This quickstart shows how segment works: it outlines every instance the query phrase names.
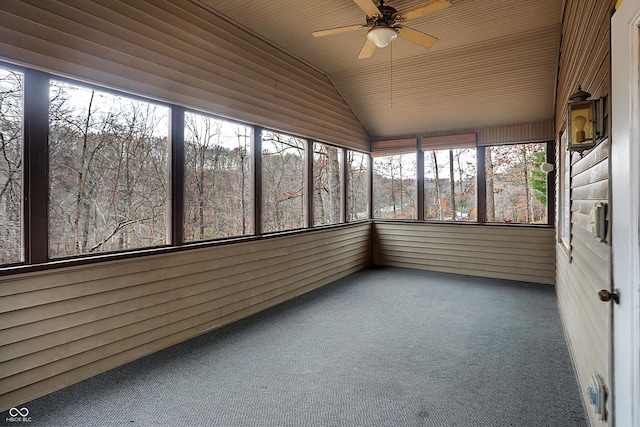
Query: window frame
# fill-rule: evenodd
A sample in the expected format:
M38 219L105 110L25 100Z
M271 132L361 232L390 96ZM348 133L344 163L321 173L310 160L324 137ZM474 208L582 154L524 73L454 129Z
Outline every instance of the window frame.
M180 224L177 224L180 229L180 244L191 244L248 237L256 235L256 222L254 212L255 210L253 201L256 190L255 185L256 181L255 178L256 170L254 162L255 156L255 134L257 127L240 121L221 117L213 114L185 108L177 107L175 108L182 111L182 115L176 118L175 126L179 127L180 134L176 136L177 143L171 145L181 150L180 156L181 162L179 166L182 170L179 176L176 176L175 186L179 188L174 189L180 192L179 196L182 201L182 209L179 209L181 220ZM187 240L185 238L185 219L186 221L184 186L186 183L186 149L185 145L186 141L185 137L186 119L187 114L198 116L232 125L242 126L251 130L251 135L249 139L249 154L248 159L251 164L251 169L249 173L250 203L247 214L249 233L234 236Z
M364 219L372 219L372 156L368 153L351 149L344 149L345 154L344 155L345 158L344 165L345 170L343 174L345 182L344 187L345 194L344 197L344 207L345 215L344 222L349 223L355 222ZM365 218L360 219L356 218L352 219L349 218L349 212L350 206L348 202L349 196L350 176L348 172L349 169L348 160L349 151L363 156L363 159L366 163L366 181L365 185L366 191L365 197L366 203L366 213Z
M381 152L372 159L372 175L371 186L372 200L370 208L372 218L378 220L401 220L414 221L418 220L419 206L421 202L418 198L418 191L419 185L418 174L419 168L418 166L419 150L415 150L404 152L399 151L391 152ZM409 218L393 218L376 216L375 191L374 193L375 177L376 173L375 169L376 159L405 156L412 155L415 162L415 173L413 177L413 202L415 213ZM405 174L400 175L401 187L401 194L405 192L405 187L402 183L405 179ZM404 212L404 207L401 202L400 209L401 216ZM410 187L406 187L409 191L406 192L410 194ZM400 160L400 164L402 164L402 160Z
M168 218L171 214L171 185L170 178L171 158L171 137L172 105L140 96L130 94L96 85L48 74L47 83L47 137L45 142L47 147L46 163L47 162L46 175L48 190L45 208L48 232L46 241L47 261L55 261L80 257L87 257L105 254L136 251L170 246L172 242L168 240L171 236L169 229ZM51 106L50 101L52 82L56 82L83 90L93 91L122 99L125 104L130 101L166 109L166 127L167 133L162 135L166 140L165 150L166 160L161 172L158 176L162 176L166 190L164 206L164 215L159 216L164 223L163 242L159 244L135 246L117 250L91 251L58 256L52 255L50 243L51 223L51 200L52 195L50 189L51 183L50 176L51 154L50 150L51 144L51 116ZM133 223L138 224L137 220Z
M567 131L562 131L559 136L558 168L558 185L557 206L558 214L557 241L567 256L571 257L572 248L571 243L571 161L572 153L566 149L567 141Z
M341 149L343 154L341 184L341 221L335 224L314 226L312 215L313 149L308 147L317 140L280 130L264 128L258 125L153 99L145 96L123 92L111 88L0 61L0 65L20 72L24 74L23 137L23 263L0 265L0 275L11 274L17 271L34 271L64 265L75 265L99 261L137 257L151 254L187 250L191 248L255 240L263 237L297 233L320 227L338 227L364 221L373 221L373 163L372 150L375 143L371 143L370 151L342 147L320 140L316 142ZM41 212L48 212L48 186L49 80L54 79L72 84L168 107L170 112L170 158L168 169L170 199L167 222L167 244L157 247L147 247L95 254L82 254L61 258L50 259L48 252L48 219ZM252 158L253 178L252 218L254 229L253 235L189 242L184 242L184 115L187 111L250 127L253 132ZM278 133L304 140L307 146L305 161L305 197L304 226L294 230L264 232L262 219L263 203L262 184L263 180L261 136L263 131ZM396 140L396 146L411 145L410 152L416 156L416 217L409 219L374 218L379 221L395 221L441 223L472 225L505 225L500 223L488 224L484 216L486 196L486 179L483 167L477 167L477 200L478 222L424 221L424 188L424 157L421 151L421 137ZM365 156L368 165L367 200L367 218L348 220L347 207L347 155L350 150ZM553 227L554 207L557 203L552 172L548 180L548 224L507 224L511 226L538 227ZM555 163L555 143L547 143L547 162ZM484 164L485 148L481 145L476 145L477 165Z
M424 180L419 184L423 194L420 199L422 202L422 218L424 221L441 223L466 224L477 224L479 215L478 212L478 161L477 157L479 147L473 146L473 148L464 146L453 146L450 148L438 148L429 150L421 149L419 155L422 159L422 171L418 174ZM476 170L474 182L475 188L474 197L475 201L476 219L467 221L454 219L446 220L432 219L426 217L427 209L425 202L426 192L425 186L426 182L426 177L427 163L426 159L427 153L438 152L450 152L456 150L461 150L465 149L474 149L475 165ZM455 196L458 193L454 193Z
M312 140L309 145L311 145L310 162L311 166L310 185L308 193L310 194L308 201L310 207L309 212L310 217L309 221L309 225L315 228L325 226L345 223L346 207L346 187L345 189L346 179L345 175L346 151L344 148L314 140ZM339 175L338 182L339 189L338 194L338 213L336 222L324 223L317 223L316 218L315 178L316 176L316 145L320 145L329 149L333 149L337 150L338 162L338 171Z
M25 245L30 235L30 231L26 219L30 212L29 200L24 200L25 189L28 184L28 175L30 171L24 160L29 151L27 144L25 132L29 130L37 133L37 129L33 129L30 125L38 125L34 121L28 122L28 118L26 112L28 107L33 101L37 102L26 89L27 83L27 70L21 67L0 63L0 66L9 73L14 73L22 75L20 81L22 90L19 97L21 114L19 126L15 128L20 134L19 140L20 145L15 153L19 155L20 160L19 169L19 173L14 175L19 181L19 191L17 195L19 205L16 213L18 217L17 224L19 228L18 233L18 240L12 248L18 250L17 259L13 259L6 263L0 265L12 266L13 265L19 265L26 262L30 248ZM37 151L33 147L31 151Z
M261 204L261 217L256 219L260 221L260 234L272 234L295 231L305 229L312 227L312 191L310 191L313 180L312 173L312 165L313 141L307 138L302 137L289 133L266 128L261 128L261 132L259 136L260 142L260 152L256 154L260 159L260 166L261 170L260 179L260 199L255 198L253 202ZM265 224L264 217L265 200L264 195L264 158L263 153L264 149L263 140L263 134L266 132L271 133L291 138L297 139L302 141L304 145L302 149L303 155L302 161L303 165L302 180L303 180L302 209L302 223L296 228L268 231L264 231Z
M547 197L546 214L547 220L545 224L530 223L524 222L502 222L496 221L488 222L486 216L486 209L487 205L486 200L487 195L486 191L487 187L486 148L499 147L509 147L536 144L544 144L545 154L545 162L555 164L555 156L554 143L549 141L529 141L524 142L501 144L485 144L483 147L483 159L481 164L478 160L478 169L482 164L483 186L483 211L484 223L490 225L494 224L499 225L526 226L549 227L554 227L555 196L555 192L553 191L555 179L555 175L553 171L546 176L546 189Z

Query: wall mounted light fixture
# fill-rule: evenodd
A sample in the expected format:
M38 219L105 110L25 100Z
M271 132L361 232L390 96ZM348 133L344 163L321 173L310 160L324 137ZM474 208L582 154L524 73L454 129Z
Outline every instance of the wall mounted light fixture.
M542 164L541 163L540 169L547 175L552 171L553 171L555 167L554 164L546 162Z
M581 151L594 147L598 139L598 125L597 108L598 100L593 100L587 99L592 95L582 90L581 86L578 86L577 91L570 96L568 104L567 115L567 129L568 141L567 146L568 150Z

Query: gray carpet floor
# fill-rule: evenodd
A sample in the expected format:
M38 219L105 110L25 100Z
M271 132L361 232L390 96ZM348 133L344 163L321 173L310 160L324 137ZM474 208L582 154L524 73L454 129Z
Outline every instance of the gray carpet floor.
M30 425L63 426L400 426L587 426L586 417L561 326L554 288L549 286L394 268L370 268L251 317L154 354L26 404L32 418Z

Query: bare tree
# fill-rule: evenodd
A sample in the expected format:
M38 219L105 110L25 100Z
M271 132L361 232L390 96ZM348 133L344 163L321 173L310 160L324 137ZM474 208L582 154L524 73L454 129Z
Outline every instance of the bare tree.
M127 249L165 244L166 235L168 143L168 109L151 104L53 81L51 85L50 100L50 180L51 184L49 205L50 231L50 253L52 257Z
M374 162L373 186L374 190L374 206L376 216L386 218L410 218L415 217L415 162L416 156L410 154L377 157Z
M364 218L368 208L368 184L369 180L368 165L368 155L349 150L347 153L347 208L348 213L347 219L352 220Z
M263 144L262 148L263 204L263 231L267 232L301 228L304 223L304 205L305 141L294 137L271 132L263 132L262 139Z
M341 200L341 163L338 149L324 144L314 143L313 181L314 201L314 220L315 224L334 224L340 222Z
M442 220L444 216L443 214L442 197L442 192L440 178L440 168L438 162L437 155L436 151L431 151L431 156L433 169L435 176L435 183L436 195L435 200L437 211L437 219Z
M493 151L491 147L487 147L486 150L485 164L486 178L486 220L489 222L496 222L495 207L495 200L494 177L493 155Z
M22 152L23 136L22 138L23 96L23 74L7 69L0 69L0 264L19 262L21 258L21 228Z
M452 216L452 220L456 221L456 193L455 188L454 157L454 150L449 150L449 163L450 197L450 203Z
M194 239L198 240L209 236L205 233L205 228L211 225L205 217L205 209L214 201L209 198L216 194L221 150L217 147L220 136L222 123L211 118L194 114L185 114L185 155L186 169L190 172L185 183L190 190L185 193L186 205L190 208L194 208L189 214L189 225L197 230Z

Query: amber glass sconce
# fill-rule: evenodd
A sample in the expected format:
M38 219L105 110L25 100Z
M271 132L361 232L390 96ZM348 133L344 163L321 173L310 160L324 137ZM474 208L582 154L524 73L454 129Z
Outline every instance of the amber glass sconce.
M568 142L567 146L568 150L581 151L592 148L596 145L598 138L598 127L597 106L598 100L588 100L591 94L582 90L580 85L577 90L569 99L567 114L567 128Z

